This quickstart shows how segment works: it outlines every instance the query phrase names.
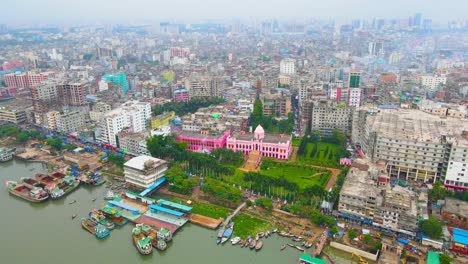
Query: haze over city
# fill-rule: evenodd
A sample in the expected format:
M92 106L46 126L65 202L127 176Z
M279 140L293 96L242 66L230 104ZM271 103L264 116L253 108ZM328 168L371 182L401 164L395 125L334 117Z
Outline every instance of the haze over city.
M163 0L3 0L0 4L0 176L4 184L0 189L0 263L92 264L96 263L221 264L399 264L468 264L468 12L468 0Z
M192 20L204 20L213 19L222 20L236 18L247 19L245 18L255 19L276 18L301 20L307 18L333 19L340 21L344 21L356 18L403 18L417 12L423 13L437 22L466 18L466 10L468 10L468 2L463 0L396 0L392 1L374 0L329 0L325 1L313 0L260 0L256 1L248 0L204 0L200 1L186 0L163 1L159 0L135 0L131 1L123 0L82 0L78 1L68 0L7 0L2 2L2 14L0 21L15 23L36 22L49 23L91 21L126 21L175 19L183 21Z

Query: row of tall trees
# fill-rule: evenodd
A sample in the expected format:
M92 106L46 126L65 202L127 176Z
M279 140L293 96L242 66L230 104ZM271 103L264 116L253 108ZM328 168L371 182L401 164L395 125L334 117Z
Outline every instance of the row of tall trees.
M294 128L294 113L289 113L287 119L278 120L273 117L275 116L268 116L264 115L263 110L263 105L260 99L257 98L254 104L254 108L252 113L250 117L250 125L255 129L259 124L263 127L266 132L271 133L280 133L291 134Z
M178 116L182 116L188 113L192 113L197 111L198 109L203 107L207 107L211 105L215 105L220 104L226 101L222 98L214 97L216 98L197 98L193 99L188 102L169 102L159 106L157 106L152 109L154 115L159 115L165 112L174 111Z

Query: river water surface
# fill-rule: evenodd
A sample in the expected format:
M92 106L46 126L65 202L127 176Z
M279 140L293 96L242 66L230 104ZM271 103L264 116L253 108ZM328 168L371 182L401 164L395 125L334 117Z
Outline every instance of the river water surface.
M252 263L261 264L284 263L296 263L301 253L295 249L287 247L284 251L280 251L280 246L291 241L275 235L265 240L263 249L258 252L228 244L221 246L216 245L215 241L216 231L207 229L188 223L176 233L167 250L163 252L154 251L153 255L143 256L138 253L132 242L131 235L132 223L113 230L108 238L99 240L81 228L80 218L87 215L91 209L102 207L105 202L103 198L107 190L104 186L96 187L83 186L63 199L37 204L33 204L9 194L4 184L0 192L0 263L83 264L100 263L145 263L180 264L191 263L216 264L241 264ZM4 163L0 163L0 178L4 181L9 180L18 180L22 177L29 177L46 170L41 163L27 163L15 160ZM78 215L74 220L70 219L73 214ZM78 201L72 205L68 203L74 200ZM97 198L96 202L92 202L93 198Z

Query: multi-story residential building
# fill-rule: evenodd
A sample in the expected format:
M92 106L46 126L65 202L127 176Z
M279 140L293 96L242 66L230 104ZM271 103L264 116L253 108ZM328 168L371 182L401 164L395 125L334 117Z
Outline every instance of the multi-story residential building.
M282 74L293 75L296 73L295 66L296 61L293 59L289 58L285 58L280 61L280 73Z
M421 100L418 104L419 109L425 112L444 117L446 116L451 117L459 118L463 118L467 117L468 114L467 107L463 105L452 104L436 102L428 100Z
M48 72L37 73L31 72L17 73L13 73L5 74L4 77L5 83L7 87L28 88L39 84L47 79L55 77L55 72L48 71Z
M203 97L212 97L211 80L212 79L206 76L198 76L196 77L192 77L187 80L185 85L188 90L189 90L190 98Z
M466 122L464 122L465 127L461 126L460 129L467 129L462 131L460 135L458 135L451 137L447 137L448 148L449 154L446 155L446 159L448 156L448 161L446 171L444 183L445 187L458 190L468 190L468 130Z
M137 101L129 101L118 108L106 113L99 124L99 131L100 135L96 138L98 142L107 143L117 147L117 142L116 135L125 128L128 128L132 132L142 132L149 126L149 119L151 116L151 104Z
M360 87L360 83L361 73L359 72L351 72L349 73L348 82L348 88L358 88Z
M135 156L143 155L147 155L148 151L146 148L146 139L149 135L150 134L145 131L143 132L133 133L126 131L122 131L117 134L118 143L118 147L121 149L126 150L128 154Z
M288 159L292 149L292 138L290 135L278 134L266 134L262 126L258 125L253 133L246 133L243 131L236 132L227 138L227 143L226 148L231 149L234 151L241 151L247 155L252 151L256 151L260 152L260 156L274 158L284 160Z
M27 119L26 112L23 110L10 108L8 107L0 107L0 121L18 124L25 122Z
M466 146L466 129L468 125L468 120L447 117L442 119L438 116L429 114L418 110L388 109L367 109L367 111L360 111L353 116L361 120L367 120L363 123L353 122L353 141L361 143L361 148L365 155L375 162L381 160L385 161L387 165L387 170L390 176L408 180L416 180L426 182L433 182L444 179L450 170L449 180L446 184L462 188L468 187L468 182L457 174L463 172L456 162L464 162L464 146ZM454 166L450 167L449 162L451 158Z
M207 130L201 130L200 132L182 131L177 137L177 141L182 142L187 142L187 150L203 153L209 153L213 150L217 148L224 148L226 145L226 141L230 134L230 131L221 132L213 133Z
M348 90L347 105L351 107L359 107L361 104L362 95L362 91L361 88L349 88Z
M87 83L83 81L78 81L80 82L71 82L64 84L60 84L59 87L59 93L63 102L64 105L71 106L84 106L88 104L86 100L86 98L88 87Z
M57 120L60 116L60 112L56 111L50 111L46 113L46 124L45 124L49 129L53 130L57 130Z
M427 88L428 90L428 92L434 92L441 86L446 84L447 78L444 76L421 76L421 84L422 86Z
M354 164L348 173L340 193L338 211L340 216L356 222L360 222L396 232L403 233L407 235L415 236L418 228L418 211L417 195L415 192L400 186L393 187L389 184L381 184L389 181L386 173L373 165L357 166Z
M111 111L111 107L109 104L102 102L97 102L92 106L92 110L89 112L90 118L93 121L98 121L102 119L107 112Z
M442 221L446 222L448 226L455 227L463 229L468 230L468 202L463 201L451 198L446 198L444 203L440 210L441 218Z
M173 91L173 101L176 102L188 102L190 101L190 97L189 92L188 90L184 88L180 88Z
M60 96L56 81L52 80L48 80L41 83L42 84L35 85L30 88L30 91L33 102L34 111L37 113L44 113L59 106L59 98Z
M348 107L343 104L337 104L336 102L326 101L309 101L303 103L301 114L302 119L304 128L308 128L312 131L320 131L321 134L331 134L334 129L338 129L341 133L346 133L351 131L351 116L352 108Z
M85 117L83 113L82 112L74 111L75 112L71 112L61 115L56 118L56 127L58 131L64 133L68 133L80 131L84 127L85 123Z
M205 108L201 108L196 112L192 114L187 114L181 118L182 124L182 130L187 131L198 132L201 130L210 130L216 132L222 132L227 130L236 131L244 130L247 126L250 113L246 111L242 111L234 108L230 108L224 105L220 105L216 106L212 106Z
M126 183L131 186L138 189L145 189L149 187L155 183L163 177L165 172L168 167L166 161L160 159L154 158L150 156L142 155L143 156L138 156L131 159L124 164L124 175Z
M217 76L211 78L210 88L211 92L211 97L222 97L223 95L223 93L226 88L226 84L224 78L219 76Z
M266 115L273 115L271 116L286 118L291 110L291 94L289 90L284 89L280 88L275 88L277 89L263 90L260 95L260 99L263 105L263 113Z
M127 76L123 73L117 73L119 74L108 75L104 75L103 74L102 79L108 82L112 82L113 84L121 86L123 92L126 93L127 93L128 89ZM103 87L105 87L104 84Z

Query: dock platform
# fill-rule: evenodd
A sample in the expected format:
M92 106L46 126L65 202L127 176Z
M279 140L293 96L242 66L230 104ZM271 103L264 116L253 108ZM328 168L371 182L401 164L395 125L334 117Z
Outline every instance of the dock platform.
M162 227L169 229L173 234L180 228L179 226L162 221L145 215L141 215L141 216L133 221L135 223L140 224L142 223L156 228L159 229Z
M212 229L216 229L222 222L223 220L222 218L216 219L212 218L197 214L194 214L192 213L189 218L189 221L192 223L205 227Z

